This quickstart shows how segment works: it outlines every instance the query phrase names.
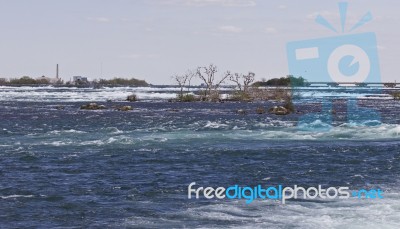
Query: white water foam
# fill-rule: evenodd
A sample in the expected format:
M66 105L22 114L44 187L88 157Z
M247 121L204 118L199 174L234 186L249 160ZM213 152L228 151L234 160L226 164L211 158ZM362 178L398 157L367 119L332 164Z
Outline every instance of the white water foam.
M239 129L234 125L229 126L223 123L210 122L205 125L205 128L200 131L187 130L173 131L162 133L152 133L151 137L155 137L164 138L169 140L194 139L215 139L222 140L226 139L249 140L281 140L333 140L369 140L400 139L400 125L392 124L385 124L374 126L365 126L349 125L331 126L320 121L319 126L331 127L330 129L325 131L318 131L318 129L308 131L293 125L293 123L286 124L282 127L274 127L273 124L269 125L265 125L265 130L264 128L253 130L243 129ZM219 128L218 132L211 130ZM262 126L259 122L256 126Z
M88 132L71 129L69 130L54 130L49 132L49 134L54 135L59 135L64 133L71 134L83 134Z
M384 194L384 199L359 199L353 198L342 200L324 201L320 200L312 201L289 201L283 206L279 201L263 200L256 200L247 206L244 200L219 200L204 206L197 207L193 207L162 217L132 217L125 220L124 224L145 227L175 227L183 224L170 219L182 218L186 219L185 222L197 222L196 225L214 225L212 226L204 226L199 228L307 228L311 229L330 228L334 229L338 228L358 228L362 229L375 228L400 228L400 193L396 192L393 192ZM188 200L189 203L196 200Z
M70 88L66 87L62 88L46 87L4 87L0 87L0 101L32 101L53 102L98 101L105 101L110 100L121 101L125 100L127 96L133 93L137 95L139 99L146 100L164 100L176 98L177 92L180 89L176 87L137 87L133 88L129 87L103 88L99 89L83 88ZM348 98L379 99L392 99L390 95L384 96L380 94L372 93L368 94L359 92L359 88L354 88L349 91L343 92L343 88L315 87L309 88L302 88L300 94L302 98L311 98L334 97ZM200 90L197 88L183 89L186 91L194 92ZM221 88L221 91L233 90L231 88ZM222 93L222 98L228 97L227 93ZM322 90L326 90L329 89L329 92Z
M124 101L128 95L133 93L137 95L139 99L164 100L174 98L176 97L176 93L172 93L172 88L158 88L144 87L132 88L126 87L110 88L98 89L80 88L82 89L74 88L57 88L47 87L43 88L39 87L2 87L0 90L0 101L30 101L53 102L63 102L102 101L112 100L115 101Z
M91 133L76 130L58 131L53 131L46 133L26 136L27 139L23 143L17 142L0 145L2 147L19 146L18 150L23 150L24 148L20 146L31 145L68 146L85 146L122 145L151 144L156 142L160 143L189 141L194 140L199 141L224 142L228 142L232 140L236 142L254 140L300 140L321 141L339 140L343 141L350 140L400 140L400 125L394 124L385 124L373 126L360 126L353 123L348 123L337 126L331 126L320 121L317 121L309 125L329 126L331 129L324 131L307 131L297 127L291 122L286 123L282 121L277 123L262 125L262 123L255 123L256 129L237 128L236 123L214 122L209 121L205 124L202 122L188 128L171 129L167 131L159 131L160 128L155 128L150 131L122 131L115 128L106 128L96 137ZM61 140L58 135L65 134ZM46 138L49 135L55 137ZM273 126L279 124L281 126Z
M15 195L1 196L0 197L1 199L5 199L18 198L31 198L35 196L31 195L19 195L13 194Z

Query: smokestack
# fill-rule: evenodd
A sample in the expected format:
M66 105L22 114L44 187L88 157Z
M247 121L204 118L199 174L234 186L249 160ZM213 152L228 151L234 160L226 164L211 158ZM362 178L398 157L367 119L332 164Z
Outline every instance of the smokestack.
M56 77L58 80L59 76L59 66L57 63L56 72Z

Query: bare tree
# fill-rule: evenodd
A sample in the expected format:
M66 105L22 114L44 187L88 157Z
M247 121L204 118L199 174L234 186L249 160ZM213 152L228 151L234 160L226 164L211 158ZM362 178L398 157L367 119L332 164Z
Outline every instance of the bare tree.
M191 84L191 80L196 76L196 71L190 70L188 70L185 74L185 76L187 77L188 91L187 90L188 94L190 89Z
M247 90L249 86L255 79L255 73L251 72L250 72L246 75L236 73L230 76L229 80L237 84L240 93L241 92L247 92Z
M254 82L255 78L255 73L251 72L247 73L249 74L243 76L243 82L244 88L244 92L247 92L247 90L251 83Z
M207 97L207 93L210 92L211 92L212 85L214 81L215 77L215 75L218 71L216 66L212 64L211 64L207 67L198 67L197 70L197 76L203 81L206 86L206 90L204 92L204 96Z
M185 74L181 75L175 75L171 77L176 81L180 88L179 98L182 99L184 94L183 92L184 88L188 83L190 87L190 82L192 78L197 74L189 69ZM188 91L189 93L189 88Z
M183 96L183 89L186 84L187 78L185 75L176 75L172 76L172 77L177 83L180 88L180 90L179 97L182 98Z
M241 81L242 75L238 73L234 73L234 74L230 76L229 80L237 84L238 87L240 92L242 91L242 86Z
M218 92L218 89L223 82L231 75L230 71L225 72L221 79L216 83L215 82L215 78L218 71L217 67L213 64L208 65L210 66L204 67L199 67L198 66L196 75L203 81L206 86L206 89L203 96L207 97L207 95L211 95L212 91Z

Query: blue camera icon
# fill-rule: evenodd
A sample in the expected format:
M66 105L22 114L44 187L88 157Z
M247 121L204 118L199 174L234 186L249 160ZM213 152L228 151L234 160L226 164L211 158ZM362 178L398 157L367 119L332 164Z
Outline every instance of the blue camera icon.
M301 76L310 82L319 83L333 83L336 85L343 83L348 83L361 84L365 82L381 83L381 79L379 63L376 37L374 33L361 33L363 34L346 35L333 37L291 42L287 44L287 54L290 74L296 76ZM322 109L320 113L312 113L304 115L299 119L298 126L301 130L312 131L330 131L333 120L332 110L333 110L331 99L325 99L322 103ZM351 123L365 125L375 125L380 119L379 113L371 109L358 107L356 101L352 100L348 102L348 122ZM370 122L373 120L377 122Z
M302 77L310 83L321 83L329 85L338 86L341 84L355 84L358 86L364 86L368 83L381 83L381 79L378 55L376 34L371 32L369 33L362 33L291 42L287 43L287 55L290 74L297 77ZM298 128L309 131L328 131L332 128L333 118L333 102L331 98L326 98L320 101L321 105L321 111L314 113L310 113L299 117ZM359 107L356 99L349 99L347 102L347 120L349 123L365 125L375 125L380 123L381 118L379 112L369 108ZM345 32L348 2L339 2L339 9L342 32ZM373 19L372 15L369 11L348 31L351 32L367 23ZM323 16L319 15L314 20L319 24L332 31L339 32Z
M363 33L359 34L347 35L333 37L290 42L287 45L287 53L289 69L290 74L296 76L301 76L310 82L354 83L373 82L381 82L380 70L378 56L377 43L375 33Z

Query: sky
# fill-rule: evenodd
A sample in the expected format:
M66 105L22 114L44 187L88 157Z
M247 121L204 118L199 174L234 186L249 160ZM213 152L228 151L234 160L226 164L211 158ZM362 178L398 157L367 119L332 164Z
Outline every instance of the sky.
M342 35L325 28L314 21L319 13L340 30L340 20L337 1L325 0L187 0L0 0L0 78L14 78L24 76L38 77L42 76L55 77L57 63L60 67L60 76L66 81L77 75L86 76L90 79L119 77L143 79L152 84L174 84L172 76L200 66L205 66L212 63L218 66L219 75L228 70L240 73L255 72L257 80L285 76L289 73L285 47L288 42ZM398 56L400 52L399 38L400 32L400 2L396 0L349 0L348 17L346 28L351 27L369 10L375 19L353 32L344 31L346 35L367 32L375 32L377 36L382 81L400 81L398 70Z

